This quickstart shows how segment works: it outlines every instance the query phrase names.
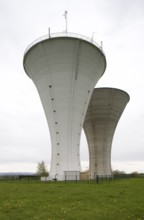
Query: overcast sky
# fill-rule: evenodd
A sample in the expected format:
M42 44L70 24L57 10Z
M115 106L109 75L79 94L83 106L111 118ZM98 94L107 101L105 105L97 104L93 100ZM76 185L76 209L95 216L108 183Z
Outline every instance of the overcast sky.
M0 0L0 171L36 171L37 163L43 160L49 166L51 158L51 146L49 133L47 124L43 109L36 89L33 83L23 70L23 55L26 48L32 41L48 33L48 28L51 27L51 33L60 32L65 31L65 20L63 14L66 9L68 12L68 32L72 32L81 34L91 38L94 34L94 40L99 43L103 40L103 47L107 61L107 67L106 71L95 87L113 87L121 89L127 92L130 96L130 100L118 124L114 137L112 148L112 168L131 172L136 170L140 172L144 172L144 70L143 66L144 54L144 1L142 0L44 0ZM83 132L81 140L81 157L83 170L88 167L88 151L85 137Z

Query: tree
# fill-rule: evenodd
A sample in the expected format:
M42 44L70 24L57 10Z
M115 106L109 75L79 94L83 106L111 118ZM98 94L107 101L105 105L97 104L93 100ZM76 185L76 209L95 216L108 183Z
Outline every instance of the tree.
M127 174L123 171L115 170L112 172L114 176L125 176Z
M39 162L37 166L37 174L40 176L48 176L48 173L47 168L44 162L44 161L40 162Z
M131 173L131 176L134 177L138 177L139 175L140 174L136 171L135 171Z

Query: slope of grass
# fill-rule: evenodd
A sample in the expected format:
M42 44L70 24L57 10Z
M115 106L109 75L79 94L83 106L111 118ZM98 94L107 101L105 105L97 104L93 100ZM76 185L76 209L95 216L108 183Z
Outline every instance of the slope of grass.
M91 183L80 183L82 182L74 183L43 183L39 182L35 183L29 182L0 182L0 220L30 220L28 219L37 220L83 220L128 220L144 220L144 179L134 178L136 179L126 179L100 183L101 184Z

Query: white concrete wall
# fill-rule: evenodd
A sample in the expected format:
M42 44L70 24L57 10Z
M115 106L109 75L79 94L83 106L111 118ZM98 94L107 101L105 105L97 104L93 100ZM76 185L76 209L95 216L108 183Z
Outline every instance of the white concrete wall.
M89 105L85 119L83 127L85 132L88 144L89 150L89 162L90 166L89 169L91 178L95 178L96 175L111 176L111 152L112 142L115 130L118 122L129 100L129 95L125 92L121 90L112 88L96 88L93 92Z
M105 57L101 51L93 44L80 39L69 37L60 37L56 38L51 38L40 42L30 48L26 53L24 57L24 68L29 77L32 79L38 90L48 123L50 132L52 145L52 153L50 174L49 178L52 179L57 175L57 180L64 180L64 171L80 171L80 155L79 149L80 137L87 108L93 89L97 82L104 72L106 67L106 62Z

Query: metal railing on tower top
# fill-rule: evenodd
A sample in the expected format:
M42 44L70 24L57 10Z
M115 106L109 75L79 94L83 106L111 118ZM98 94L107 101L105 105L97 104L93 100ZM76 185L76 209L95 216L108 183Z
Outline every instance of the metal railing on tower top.
M51 38L66 37L70 37L84 40L95 45L97 47L103 52L101 53L105 53L103 51L102 45L102 41L100 46L95 40L94 42L93 38L86 37L86 36L75 33L68 32L64 32L52 33L49 32L48 34L38 38L35 40L30 44L28 46L25 51L24 55L26 54L29 49L38 43L44 40L50 39Z

